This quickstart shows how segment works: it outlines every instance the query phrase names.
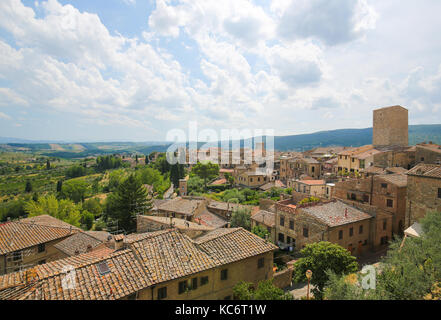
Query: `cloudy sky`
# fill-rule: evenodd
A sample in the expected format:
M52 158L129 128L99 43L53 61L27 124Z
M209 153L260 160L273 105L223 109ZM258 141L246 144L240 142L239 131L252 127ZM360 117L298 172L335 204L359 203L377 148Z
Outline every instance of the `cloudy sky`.
M274 129L277 136L342 128L361 128L372 126L372 109L399 104L410 109L410 124L441 123L441 0L253 0L55 0L41 1L0 0L0 136L35 139L75 140L79 141L126 140L138 141L164 140L168 130L176 128L186 129L190 120L197 120L199 128Z

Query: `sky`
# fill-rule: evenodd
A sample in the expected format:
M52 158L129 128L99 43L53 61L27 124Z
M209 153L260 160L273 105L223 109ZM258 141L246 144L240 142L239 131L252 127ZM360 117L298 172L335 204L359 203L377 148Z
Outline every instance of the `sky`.
M251 129L273 129L276 135L289 135L344 128L364 128L372 126L372 110L390 105L401 105L409 109L409 124L428 124L441 123L441 6L440 0L254 0L56 0L40 1L0 0L0 136L39 140L96 141L163 141L171 129L187 130L190 121L197 121L198 129Z

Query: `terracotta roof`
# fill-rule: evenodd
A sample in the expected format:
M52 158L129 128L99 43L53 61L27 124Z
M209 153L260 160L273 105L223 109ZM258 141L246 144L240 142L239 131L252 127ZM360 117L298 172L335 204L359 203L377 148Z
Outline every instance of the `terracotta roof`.
M54 247L66 254L70 256L76 255L82 253L84 253L94 248L103 243L103 242L92 236L84 232L79 232L61 241L54 245Z
M381 168L382 167L371 166L369 167L368 168L364 170L364 172L374 174L384 174L386 173L385 169Z
M436 144L420 144L416 145L416 148L423 148L434 152L441 153L441 146Z
M234 203L223 202L217 201L210 201L208 205L207 206L208 209L214 209L226 211L233 211L239 209L237 208L251 209L251 206L238 204Z
M199 222L203 225L214 228L219 228L223 227L228 224L228 222L222 218L217 215L210 212L206 210L203 211L203 212L199 214L195 217L195 221Z
M4 254L31 247L66 237L77 231L69 228L47 226L36 224L26 223L15 221L0 224L0 254Z
M407 175L401 174L385 174L387 175L383 175L377 176L378 178L388 182L395 185L399 187L406 187L407 185Z
M255 221L263 224L270 227L274 227L275 226L275 222L276 216L275 218L275 213L264 210L261 210L259 211L250 218Z
M143 234L137 241L130 242L127 249L111 253L108 248L102 248L103 252L92 252L40 265L28 270L0 276L0 299L12 299L23 300L27 299L48 300L108 300L119 299L156 284L187 276L232 262L275 250L276 246L241 228L234 229L218 229L209 233L207 237L201 237L196 242L174 229ZM76 286L70 289L63 288L63 281L66 277L66 266L70 266L73 273ZM27 285L25 279L31 274L30 281Z
M392 173L403 174L407 173L408 169L402 168L404 167L387 167L385 170L388 172Z
M170 228L174 227L174 228L186 230L201 230L206 231L213 230L213 227L212 227L205 225L201 225L197 223L188 221L183 219L157 216L141 215L137 217L142 220L146 220L150 221L167 226ZM174 226L170 226L170 219L173 225Z
M313 206L302 208L302 212L303 211L313 216L324 223L331 227L339 226L364 220L372 218L370 215L344 203L340 201L328 202L330 203L318 204Z
M419 164L407 172L407 175L436 178L441 178L441 165L427 164Z
M213 236L210 237L210 233L208 235L198 238L195 241L208 255L218 261L219 264L227 264L278 249L275 245L241 228L229 228L229 230L222 233L217 233ZM217 231L212 231L211 233L215 233Z
M109 236L111 236L111 234L109 232L105 231L86 231L85 233L103 242L105 242L109 240Z
M173 212L186 215L193 215L195 211L198 207L204 203L204 200L187 199L179 198L175 198L175 199L163 202L157 206L158 210Z
M141 264L148 274L150 283L155 284L183 277L212 268L218 265L207 253L199 249L191 239L175 230L157 232L139 241L133 242L131 246L139 258Z
M308 185L324 185L326 184L325 180L300 180L297 182L302 183Z
M32 223L40 225L56 227L65 228L71 228L77 230L81 230L81 229L61 220L58 219L49 215L38 215L40 216L35 216L22 219L19 220L19 222L26 223Z
M352 156L363 153L374 148L373 145L365 145L359 147L346 150L345 150L341 152L337 154L339 155L348 156Z
M212 182L211 185L220 185L228 183L226 182L228 181L224 178L220 178L222 179L218 179Z

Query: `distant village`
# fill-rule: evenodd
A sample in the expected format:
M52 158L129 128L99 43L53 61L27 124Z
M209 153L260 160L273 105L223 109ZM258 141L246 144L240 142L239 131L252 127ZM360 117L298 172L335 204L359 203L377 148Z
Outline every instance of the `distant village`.
M234 299L233 288L241 281L257 284L270 279L276 287L286 291L292 286L293 266L300 250L309 244L324 241L340 245L360 261L384 254L395 235L403 237L420 237L422 232L419 222L429 211L441 211L441 146L428 141L412 146L408 143L408 110L400 105L373 110L373 144L357 147L322 147L302 152L275 152L272 170L268 171L263 163L245 161L246 150L241 149L238 163L221 163L218 176L209 182L210 186L223 185L229 182L237 189L246 188L265 192L276 188L290 191L280 194L280 200L261 199L257 205L218 201L213 198L188 194L188 176L179 180L179 184L171 187L161 199L152 198L152 207L136 215L136 232L86 231L46 214L6 222L0 225L0 300L91 300L140 299L151 300L174 299ZM264 238L243 228L231 226L232 215L240 209L248 212L252 230L257 226L267 231ZM218 148L206 150L213 162L219 162L226 152ZM261 143L253 153L259 151L266 158L265 144ZM233 159L232 151L227 151L227 159ZM135 163L133 158L124 158L125 162ZM146 185L150 196L153 192L151 186Z

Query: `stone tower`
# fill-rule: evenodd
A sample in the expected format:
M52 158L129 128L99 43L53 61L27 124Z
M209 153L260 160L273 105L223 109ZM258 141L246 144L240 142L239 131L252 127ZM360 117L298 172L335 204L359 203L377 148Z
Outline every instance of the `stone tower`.
M374 147L397 146L408 146L408 110L400 106L392 106L379 109L373 111L373 143Z
M180 179L179 182L179 195L182 196L187 196L187 180L185 179Z

